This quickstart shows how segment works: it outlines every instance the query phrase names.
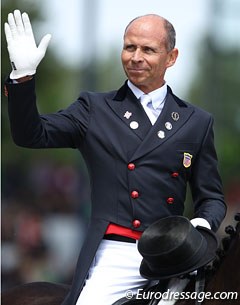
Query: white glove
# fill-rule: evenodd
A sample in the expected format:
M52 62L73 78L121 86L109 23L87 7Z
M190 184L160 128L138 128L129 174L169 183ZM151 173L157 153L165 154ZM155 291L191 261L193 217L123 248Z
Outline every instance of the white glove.
M191 224L195 227L200 226L207 228L211 230L211 227L208 221L203 218L194 218L190 220Z
M8 14L8 23L5 23L5 33L7 42L7 46L12 67L12 71L10 75L10 79L17 79L25 76L32 75L36 73L36 69L38 65L44 56L50 40L52 36L49 34L45 35L42 39L38 47L36 45L34 36L32 31L32 27L27 13L21 14L20 10L15 10L13 14L12 13Z

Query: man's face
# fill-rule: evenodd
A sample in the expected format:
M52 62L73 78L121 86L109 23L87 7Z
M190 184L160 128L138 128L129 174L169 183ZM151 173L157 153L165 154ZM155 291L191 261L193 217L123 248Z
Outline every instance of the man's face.
M150 92L161 87L164 83L164 76L167 68L171 66L175 63L178 53L177 49L174 49L169 52L167 50L165 37L166 33L162 21L157 18L152 18L148 16L140 18L132 22L127 29L124 36L124 43L121 58L123 67L128 78L133 84L146 93Z

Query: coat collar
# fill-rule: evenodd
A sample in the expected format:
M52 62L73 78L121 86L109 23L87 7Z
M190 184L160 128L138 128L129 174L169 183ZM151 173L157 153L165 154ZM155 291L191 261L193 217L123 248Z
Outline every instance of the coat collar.
M131 91L126 82L117 92L113 99L107 101L109 105L120 118L142 141L132 156L130 161L136 160L164 143L178 131L186 122L190 117L194 111L194 108L190 105L181 100L173 94L169 86L168 91L164 107L155 124L152 126L140 102ZM138 128L131 128L136 126Z

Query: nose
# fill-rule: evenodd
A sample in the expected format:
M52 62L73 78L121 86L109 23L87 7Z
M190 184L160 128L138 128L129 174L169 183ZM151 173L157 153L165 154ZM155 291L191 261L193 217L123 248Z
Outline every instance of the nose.
M132 56L132 58L131 58L133 62L139 62L143 60L142 54L141 50L137 48L133 53Z

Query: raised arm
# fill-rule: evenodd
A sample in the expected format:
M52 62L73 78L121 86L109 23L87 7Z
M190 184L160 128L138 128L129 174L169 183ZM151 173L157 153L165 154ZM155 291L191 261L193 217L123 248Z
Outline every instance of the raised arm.
M83 99L78 100L66 109L58 112L46 115L40 115L37 108L36 100L35 79L34 75L38 65L45 55L51 36L50 34L45 35L37 47L29 18L26 13L21 14L20 10L16 10L8 15L8 21L5 25L5 31L10 60L12 67L12 71L9 78L6 82L6 94L8 97L8 108L12 138L17 145L25 147L36 148L58 148L62 147L67 148L74 148L79 147L81 141L84 136L88 126L89 116L89 102Z

